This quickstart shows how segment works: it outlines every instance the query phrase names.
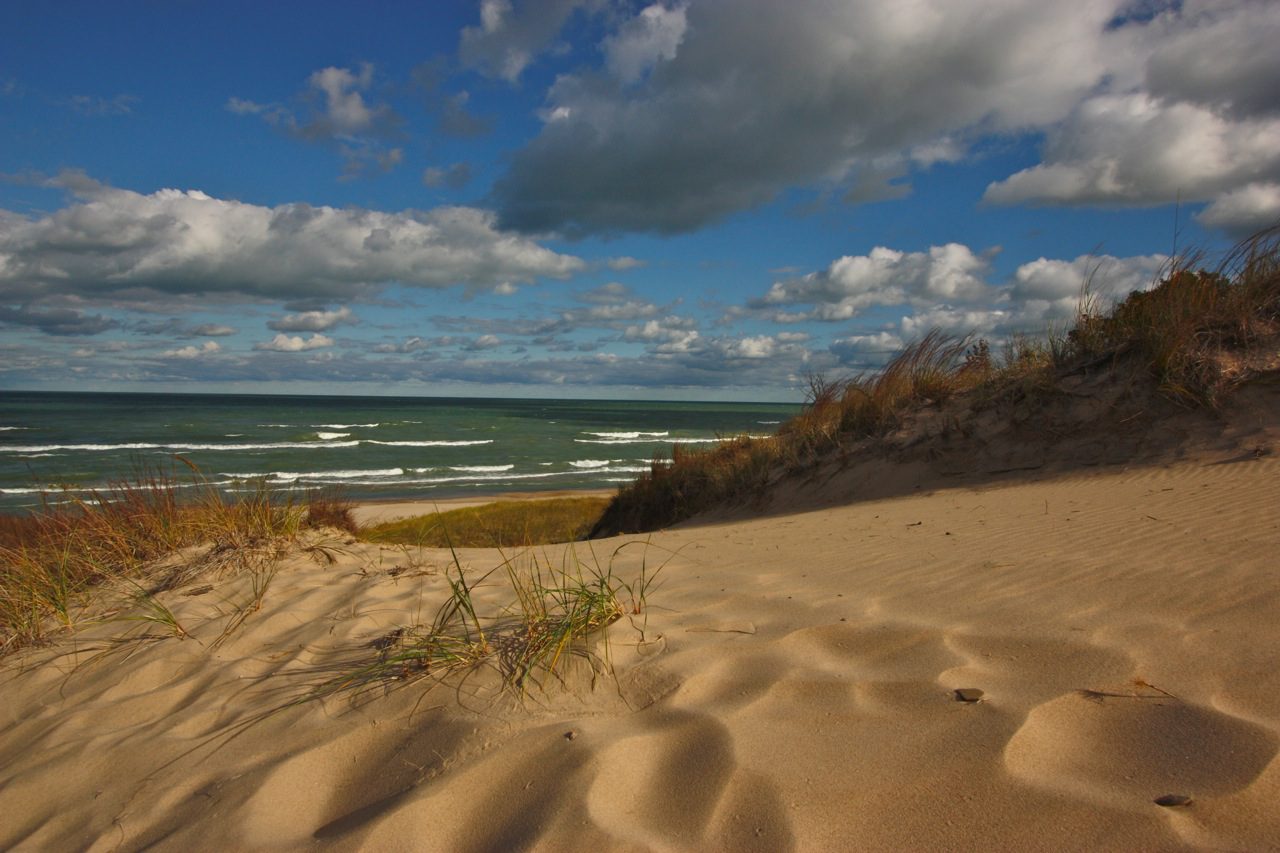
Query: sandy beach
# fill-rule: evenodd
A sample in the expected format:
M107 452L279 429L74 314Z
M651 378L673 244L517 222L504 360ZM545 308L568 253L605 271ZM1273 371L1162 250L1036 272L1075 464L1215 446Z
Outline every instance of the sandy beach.
M82 630L74 641L8 659L0 735L0 845L7 849L485 850L1274 849L1280 846L1280 680L1273 658L1280 643L1280 460L1212 458L969 486L594 542L590 551L624 577L664 563L643 612L606 629L613 675L590 681L585 663L520 702L485 672L429 690L425 681L290 706L339 661L357 660L392 629L429 615L444 595L447 554L348 542L287 558L257 610L224 642L215 644L225 604L248 594L243 577L164 594L190 638L108 646L119 624ZM496 566L498 553L472 549L459 555L469 574ZM476 600L501 603L509 592L491 575ZM1183 805L1156 805L1166 795L1191 799Z

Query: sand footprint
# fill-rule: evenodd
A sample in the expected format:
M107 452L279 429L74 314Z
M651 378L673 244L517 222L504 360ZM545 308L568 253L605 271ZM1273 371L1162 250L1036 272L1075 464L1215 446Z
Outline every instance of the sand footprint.
M1200 797L1229 794L1250 785L1277 754L1278 740L1270 731L1235 717L1140 688L1073 692L1034 707L1004 750L1004 763L1011 774L1040 787L1060 790L1097 801L1129 800L1145 809L1155 797L1172 792Z
M666 711L646 717L646 731L611 742L599 755L601 770L593 782L585 800L593 822L623 840L658 850L695 849L706 846L708 830L731 780L738 771L729 730L709 716L682 711ZM751 803L770 812L768 794L758 787L747 791L740 787L735 791L739 812ZM770 815L775 837L781 837L774 815Z

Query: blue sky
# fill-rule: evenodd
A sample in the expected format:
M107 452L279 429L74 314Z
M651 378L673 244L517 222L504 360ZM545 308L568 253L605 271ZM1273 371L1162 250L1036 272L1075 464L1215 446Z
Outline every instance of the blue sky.
M838 376L877 367L893 349L933 328L1001 340L1069 319L1086 278L1105 297L1149 286L1174 250L1216 250L1280 217L1280 5L1266 2L866 2L746 0L568 0L405 3L40 3L9 0L0 18L0 388L164 391L795 400L812 372Z

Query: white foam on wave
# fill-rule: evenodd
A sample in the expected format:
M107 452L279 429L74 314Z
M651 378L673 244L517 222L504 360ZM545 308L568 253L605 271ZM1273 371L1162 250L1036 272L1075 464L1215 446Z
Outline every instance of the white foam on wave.
M652 443L663 444L712 444L732 440L741 436L726 436L724 437L685 437L663 438L613 439L590 439L574 438L575 443L582 443L600 445L618 445ZM746 438L761 439L771 437L766 435L747 435Z
M494 440L422 440L390 441L366 440L365 443L387 446L420 447L437 447L468 446L492 444Z
M399 467L389 469L355 470L345 470L302 472L272 472L270 476L273 481L292 482L300 480L311 481L342 480L358 480L362 478L380 478L399 477L404 474L404 470Z
M317 432L316 435L319 439L327 441L347 437L352 433L346 432Z
M460 472L483 473L496 473L510 470L514 468L513 464L505 465L483 466L451 466L449 470Z
M581 460L572 461L568 464L576 468L585 469L591 469L607 467L610 463L610 460L585 459Z
M381 425L378 421L374 423L354 424L313 424L312 428L334 429L338 430L354 428L358 427L363 428L375 428Z
M55 494L85 492L97 492L101 499L108 503L112 502L111 496L115 486L90 485L66 486L51 485L43 487L16 487L0 488L0 494ZM202 488L208 486L220 486L232 484L235 480L205 481L201 480L197 482L182 482L160 483L155 484L154 488L162 491L192 488ZM149 489L154 487L149 485Z
M590 439L574 438L575 443L581 443L597 445L621 445L632 444L655 443L666 443L668 439L658 439L654 438L642 439Z
M633 440L641 438L663 438L669 435L669 431L654 431L650 432L642 431L608 432L600 432L584 431L587 435L591 435L605 439L622 439Z
M20 426L0 426L0 431L5 431L28 430L32 428Z
M420 485L430 485L450 483L493 482L507 482L519 480L541 479L570 476L575 472L561 471L560 472L512 474L501 473L479 474L403 479L395 481L395 486ZM385 482L371 481L349 480L345 482L351 485L385 485Z
M777 425L782 422L778 420L766 420L764 421L757 421L758 424L763 425Z
M94 444L64 444L46 445L0 446L0 452L19 453L38 453L63 450L78 451L155 450L188 451L196 450L225 451L285 449L338 448L357 446L361 442L354 440L342 442L287 442L220 444L170 444L148 443Z

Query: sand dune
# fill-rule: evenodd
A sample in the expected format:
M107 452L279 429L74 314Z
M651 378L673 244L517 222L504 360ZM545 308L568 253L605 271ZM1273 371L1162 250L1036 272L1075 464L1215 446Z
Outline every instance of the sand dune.
M1280 848L1280 572L1280 461L1267 456L1220 464L1225 456L1169 465L1009 481L666 531L618 554L615 569L624 576L670 556L640 624L622 619L607 630L616 677L591 686L583 663L555 688L518 703L489 672L424 693L425 681L390 691L286 706L340 662L356 660L396 626L429 617L444 594L446 554L337 542L289 557L240 628L215 647L227 610L255 595L246 577L163 594L192 639L125 644L96 659L94 647L122 632L120 623L84 630L75 641L10 659L0 706L0 847L17 849L682 850ZM467 551L461 560L477 572L497 564L496 552ZM1168 793L1192 798L1188 805L1161 807L1153 801ZM505 590L495 580L478 597L501 603ZM623 540L594 543L602 560ZM983 691L978 702L958 701L964 687Z

